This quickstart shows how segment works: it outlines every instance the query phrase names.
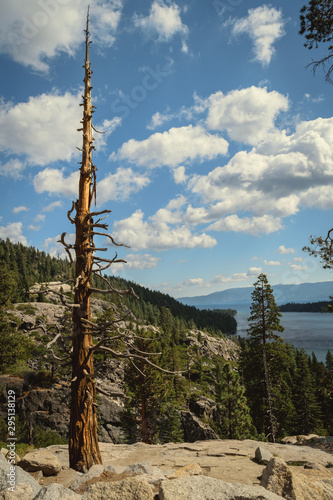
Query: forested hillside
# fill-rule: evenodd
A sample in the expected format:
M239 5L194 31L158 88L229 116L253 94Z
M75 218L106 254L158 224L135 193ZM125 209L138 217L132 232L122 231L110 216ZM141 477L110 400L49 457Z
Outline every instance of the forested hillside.
M132 287L138 296L139 300L129 297L123 298L123 303L132 310L137 318L146 320L153 324L158 321L159 311L162 306L168 308L173 316L179 320L185 325L204 329L216 335L236 333L237 325L234 315L237 311L227 310L199 310L192 306L183 305L168 295L157 291L153 291L137 284L118 277L108 277L114 288L119 289L125 289ZM72 277L72 270L67 260L53 257L32 247L26 247L20 243L12 243L8 238L6 241L0 240L0 279L4 284L6 280L11 283L11 302L25 302L29 300L27 293L30 287L36 283L41 283L53 281L65 281ZM106 289L108 285L102 280L95 284L102 289Z
M332 301L317 301L319 302L296 303L290 303L284 304L280 306L280 312L317 312L321 313L332 312Z
M266 370L263 361L263 343L258 330L262 316L259 309L253 309L254 332L246 339L235 339L238 345L221 334L233 329L233 315L218 311L201 311L180 304L169 296L117 278L109 278L117 288L133 287L140 298L124 297L123 303L132 313L121 328L137 333L135 348L138 352L152 352L154 362L164 369L183 373L176 375L163 375L151 366L140 361L137 370L131 362L117 359L110 353L96 354L96 375L111 384L118 383L126 395L124 411L115 424L122 430L121 439L132 442L139 439L155 442L213 438L267 438L267 400L265 378L269 377L270 392L273 414L272 424L277 441L287 435L311 434L333 434L333 355L328 351L326 364L285 342L273 331L265 345ZM68 263L58 258L52 258L43 252L1 240L0 245L0 374L19 376L21 380L28 378L28 385L59 381L70 382L70 367L51 358L49 346L58 359L63 359L62 344L54 340L57 336L70 346L71 336L71 314L58 303L16 303L27 302L26 290L36 282L55 281L66 281L70 274ZM117 313L121 300L118 296L112 296L112 305L104 294L95 294L95 320L101 324L107 322ZM201 419L203 438L188 433L196 417ZM53 299L41 294L30 297L32 301L47 302ZM0 440L5 438L6 425L0 419ZM45 312L44 306L54 310L55 324ZM28 430L24 426L23 439L28 439ZM278 319L278 307L274 305L274 317ZM39 413L35 411L34 418L39 418ZM36 428L43 425L35 421ZM67 439L65 430L61 437ZM98 287L104 287L102 279Z

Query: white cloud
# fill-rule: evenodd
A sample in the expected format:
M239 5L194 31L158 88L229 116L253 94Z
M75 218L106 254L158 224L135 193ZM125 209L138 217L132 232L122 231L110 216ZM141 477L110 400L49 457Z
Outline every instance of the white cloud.
M185 280L182 284L183 287L190 287L194 286L199 287L208 287L210 283L206 283L202 278L192 278L194 279L189 279Z
M277 253L284 254L291 254L296 252L296 250L292 248L287 248L283 245L280 245L276 251Z
M116 172L106 177L97 184L97 200L100 204L110 200L119 200L123 201L129 198L131 194L137 192L145 187L150 183L150 179L145 175L136 174L131 168L118 168Z
M143 175L137 174L131 169L118 168L116 172L106 177L97 184L97 201L101 204L110 200L119 200L123 201L129 198L131 194L137 192L141 189L149 184L150 180L147 176ZM33 183L37 193L47 192L51 194L61 194L68 197L77 197L78 191L79 175L79 171L75 171L67 177L64 176L63 170L51 168L46 168L35 176Z
M111 269L116 275L118 271L123 271L136 269L140 270L149 269L157 267L161 259L151 255L152 254L129 254L124 257L125 263L118 263L114 265Z
M249 152L240 151L225 165L214 169L206 175L193 175L188 182L188 188L195 194L201 195L203 202L210 206L200 208L201 213L196 208L197 222L210 222L223 218L215 223L214 229L220 228L224 230L231 226L254 232L261 227L267 231L277 230L282 227L279 219L297 213L301 207L313 206L324 209L333 208L333 119L319 118L310 122L303 122L298 124L294 133L287 135L286 131L270 133L264 142ZM242 220L237 216L240 212L244 213L251 212L254 217L252 223L248 217ZM225 216L234 217L225 219Z
M273 266L280 266L281 264L281 262L279 261L272 261L272 260L270 261L264 260L264 262L266 265Z
M33 182L34 187L36 192L39 193L47 192L51 194L62 194L67 197L78 196L79 171L72 172L68 177L64 177L63 170L52 168L47 168L35 175Z
M60 241L59 243L60 237L60 235L58 235L54 237L50 237L45 240L43 245L45 249L46 252L52 257L56 257L58 256L63 259L68 259L68 255L64 248L64 247ZM75 242L75 234L73 233L69 233L71 234L67 234L65 239L66 243L70 244L74 244Z
M43 94L36 97L30 97L28 102L14 104L1 102L0 107L0 150L20 155L26 155L30 164L44 165L59 160L65 160L70 161L77 152L76 147L79 140L78 128L82 112L79 106L80 100L80 95L73 95L68 92L62 95L56 93L48 94ZM18 175L22 169L22 164L16 166ZM32 126L33 128L33 141L32 138Z
M177 128L172 128L168 131L151 135L148 139L141 141L137 141L132 139L122 145L118 152L111 155L111 159L115 159L126 160L139 166L150 168L160 167L164 165L175 167L187 161L198 160L202 161L212 159L219 155L226 155L228 148L228 144L226 140L216 135L209 134L204 128L199 125L194 126L191 125L183 127Z
M262 274L262 268L260 267L252 267L248 269L247 274L248 277L258 276L261 272Z
M4 240L8 238L13 242L16 243L22 243L22 244L27 246L28 244L26 237L22 234L22 222L18 222L14 223L8 223L7 226L0 226L0 238Z
M101 132L102 132L102 134L96 133L94 137L95 141L94 144L96 148L97 151L103 149L105 145L106 147L107 142L107 138L113 133L116 128L122 124L122 119L117 116L110 120L105 119L101 125L98 125L94 127Z
M173 169L173 174L175 183L178 184L185 183L188 178L188 177L185 173L185 168L184 166L180 166L180 167Z
M269 215L265 215L260 217L248 217L240 218L235 214L234 214L221 219L210 225L207 229L207 231L227 231L242 232L247 234L258 235L261 233L269 234L278 230L282 228L281 220L279 218L275 218Z
M142 15L135 14L133 20L135 26L141 29L147 37L151 38L157 35L157 42L169 42L176 34L180 34L182 37L182 50L186 53L186 43L184 37L188 36L188 27L181 22L180 9L176 3L172 2L167 3L162 0L154 0L150 9L149 16L145 17Z
M34 219L35 222L40 222L44 221L46 217L45 214L37 214L35 218Z
M215 286L221 284L239 282L247 281L251 278L256 277L262 272L262 268L256 267L250 267L247 272L239 273L235 273L229 276L224 275L220 274L214 277L213 279L205 281L204 279L200 278L193 278L185 280L181 284L176 285L176 289L179 291L185 288L192 287L196 287L201 288L205 287L209 288L215 285Z
M296 264L291 264L290 267L292 269L295 271L300 271L307 270L307 267L305 266L300 265Z
M28 228L29 230L36 231L36 232L40 230L41 228L41 226L39 225L29 225Z
M187 225L178 224L178 215L171 212L166 209L161 209L153 216L144 221L144 215L140 209L135 212L128 218L120 221L115 221L113 228L113 235L117 240L126 244L135 249L144 249L165 250L175 248L194 248L198 247L205 248L209 248L216 245L216 240L210 236L204 233L198 234L193 234ZM171 223L177 224L175 227L171 227ZM171 218L174 214L174 219Z
M23 176L22 173L25 169L26 168L26 164L22 162L17 159L10 159L6 164L0 165L0 175L6 176L7 177L11 177L16 180L22 179Z
M51 212L57 208L61 208L63 206L62 201L58 200L60 201L55 201L51 203L43 208L43 211L47 212Z
M16 0L12 2L6 2L6 8L2 9L0 20L0 51L8 55L15 61L26 66L30 66L35 70L44 72L49 70L48 59L54 57L61 53L74 54L82 41L86 14L88 4L92 4L90 18L90 30L93 38L97 43L99 47L104 44L109 45L113 43L118 24L121 16L122 0L110 0L106 3L102 0Z
M147 129L152 130L153 130L160 126L165 122L170 120L170 117L171 119L173 115L167 114L168 113L163 114L159 112L157 112L152 116L151 121L147 126Z
M269 64L274 53L275 52L274 43L284 35L284 23L281 11L274 8L263 5L253 9L249 9L247 17L235 21L233 27L232 35L237 35L245 33L249 35L253 41L254 45L255 60L259 61L264 66Z
M219 130L227 130L229 135L233 140L255 145L266 138L268 132L274 130L274 121L279 112L288 110L288 98L276 91L268 92L266 87L262 88L254 86L239 90L234 90L225 95L220 90L209 97L208 101L209 105L208 109L207 124L210 129Z
M14 207L12 211L12 212L16 214L17 213L24 212L30 210L25 206L17 206L19 207Z

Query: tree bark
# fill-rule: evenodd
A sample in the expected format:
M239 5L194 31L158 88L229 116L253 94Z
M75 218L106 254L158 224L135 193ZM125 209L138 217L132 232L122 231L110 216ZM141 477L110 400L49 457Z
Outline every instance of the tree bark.
M82 319L91 320L90 294L93 258L93 232L90 208L95 186L93 180L95 169L92 162L93 139L92 133L91 75L92 73L89 60L89 11L88 9L86 32L85 76L84 80L85 86L83 101L84 110L83 115L83 137L82 162L80 170L79 197L75 205L76 211L75 223L76 229L75 252L76 256L75 279L75 290L74 303L78 306L73 308L72 361L72 373L71 396L69 442L70 467L79 470L88 470L92 465L101 463L101 455L99 449L97 434L97 419L95 402L96 392L94 380L93 355L90 350L93 345L89 327L82 324Z

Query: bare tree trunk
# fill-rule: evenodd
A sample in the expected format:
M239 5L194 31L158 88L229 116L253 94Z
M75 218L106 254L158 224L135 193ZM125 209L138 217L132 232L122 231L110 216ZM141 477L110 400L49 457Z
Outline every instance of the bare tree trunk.
M97 419L95 402L96 390L94 380L93 355L90 350L93 344L89 328L82 323L82 319L91 320L90 290L91 284L94 247L92 221L90 214L90 208L95 188L95 168L92 162L93 139L92 134L91 73L89 58L89 11L88 9L86 32L85 79L84 77L85 88L83 100L84 111L83 116L83 137L82 162L80 170L79 193L79 198L76 203L76 215L75 219L76 233L75 250L76 258L74 303L78 306L73 308L73 336L71 402L70 415L69 445L70 467L79 470L89 469L92 465L101 463L97 434Z

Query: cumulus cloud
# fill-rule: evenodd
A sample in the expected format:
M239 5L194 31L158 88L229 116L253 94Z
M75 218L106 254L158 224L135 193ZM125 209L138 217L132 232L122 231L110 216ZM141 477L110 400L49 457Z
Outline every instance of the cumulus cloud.
M147 176L138 174L131 169L118 168L117 172L107 176L97 184L97 198L99 203L103 203L110 200L118 200L123 201L129 198L131 194L137 192L141 189L149 184L150 180ZM77 197L78 193L79 173L80 172L76 171L66 177L63 170L52 168L46 168L35 176L33 181L34 187L37 193L47 192L50 194L61 194L68 197Z
M234 214L221 219L210 225L207 229L207 231L230 231L246 233L247 234L258 235L262 233L269 234L278 230L283 227L280 218L275 218L269 215L264 215L260 217L247 217L241 218Z
M61 242L59 242L60 238L60 234L54 237L50 237L45 240L43 244L44 247L46 252L52 257L56 257L58 256L62 259L68 259L68 256ZM74 244L75 242L75 234L71 233L66 235L66 242L69 244Z
M114 265L111 269L116 275L118 271L134 270L132 269L141 270L149 269L157 267L157 266L162 259L151 255L152 254L129 254L125 256L126 263L118 263Z
M17 222L15 223L8 223L7 226L0 226L0 238L4 240L8 238L14 243L22 243L22 244L27 246L28 244L26 237L23 235L22 230L23 225L22 222Z
M281 262L279 261L272 261L272 260L270 261L264 260L264 263L269 266L280 266L281 264Z
M110 200L118 200L123 201L129 198L131 194L137 192L145 187L150 183L150 179L146 175L142 175L135 172L130 168L118 168L116 172L107 176L97 184L97 198L99 203L103 203Z
M55 93L43 94L36 97L30 97L28 101L16 104L1 102L0 107L0 150L18 155L25 155L29 163L33 165L44 165L59 160L70 161L77 152L76 148L79 136L77 130L81 117L82 112L79 105L81 99L79 95L74 95L67 92L62 95ZM16 173L20 174L23 164L16 164ZM31 128L33 124L33 139L32 141Z
M138 28L140 28L148 38L153 38L157 36L156 40L159 42L168 42L177 34L181 35L182 39L182 50L187 53L187 46L185 40L189 31L188 27L182 22L180 8L175 2L167 3L162 0L154 0L150 9L149 15L145 17L139 14L135 14L133 18L134 25Z
M11 177L16 180L22 179L23 175L22 174L26 167L25 163L20 161L17 159L12 159L7 162L7 163L0 165L0 175L8 177Z
M122 0L110 0L106 3L102 0L55 0L51 1L43 0L15 0L15 2L7 2L6 8L2 10L0 21L0 52L9 55L15 62L31 67L35 70L45 72L49 69L48 60L62 53L73 55L82 41L82 31L85 25L85 19L88 4L91 4L91 15L90 30L94 39L100 48L103 44L110 45L114 42L117 27L121 18Z
M219 136L210 134L200 125L194 126L191 125L178 128L174 127L169 130L162 133L155 133L145 140L139 141L132 139L122 145L118 152L111 155L111 159L115 159L126 160L139 166L150 168L160 167L164 165L175 167L183 163L195 160L202 161L212 159L219 155L225 155L228 150L228 144L226 140Z
M296 250L292 248L287 248L283 245L280 245L276 251L277 253L284 254L291 254L296 252Z
M282 13L280 10L263 5L253 9L249 9L247 17L235 21L232 30L233 35L248 34L253 41L254 47L255 60L260 62L264 66L269 64L275 51L274 44L276 41L284 35L284 23Z
M215 227L225 228L230 226L247 228L251 225L248 218L242 222L234 217L235 213L251 211L256 218L255 226L259 227L262 222L267 229L272 221L271 230L275 224L276 230L282 228L278 219L297 213L301 207L315 206L319 208L333 208L333 189L332 185L333 175L333 119L323 119L319 118L310 122L303 122L297 125L295 132L289 135L285 131L272 133L267 137L266 141L250 151L239 151L225 166L215 168L206 175L193 175L187 185L193 193L200 194L204 202L211 204L202 211L202 222L208 222L218 218L223 218ZM231 213L234 218L225 220L223 216L230 216ZM269 215L271 219L264 217Z
M123 242L132 248L137 249L143 249L164 250L176 248L194 248L198 247L205 248L209 248L217 244L216 240L210 236L204 233L192 233L191 229L183 224L179 224L178 214L173 214L171 210L161 209L153 216L144 221L144 213L139 209L128 218L120 221L115 221L113 228L113 234L116 239Z
M274 130L274 122L276 117L280 112L288 110L288 98L276 91L268 92L266 87L262 88L254 86L239 90L234 90L225 95L220 90L208 98L208 107L207 124L210 129L217 130L227 130L230 138L236 141L243 142L254 145L266 138L268 132Z
M47 168L35 175L33 182L34 187L36 192L39 193L47 192L51 194L62 194L67 197L77 196L78 192L79 175L79 171L75 171L67 177L64 177L63 169Z
M173 174L175 183L178 184L185 183L188 178L188 177L185 173L185 168L184 166L180 166L180 167L173 169Z

